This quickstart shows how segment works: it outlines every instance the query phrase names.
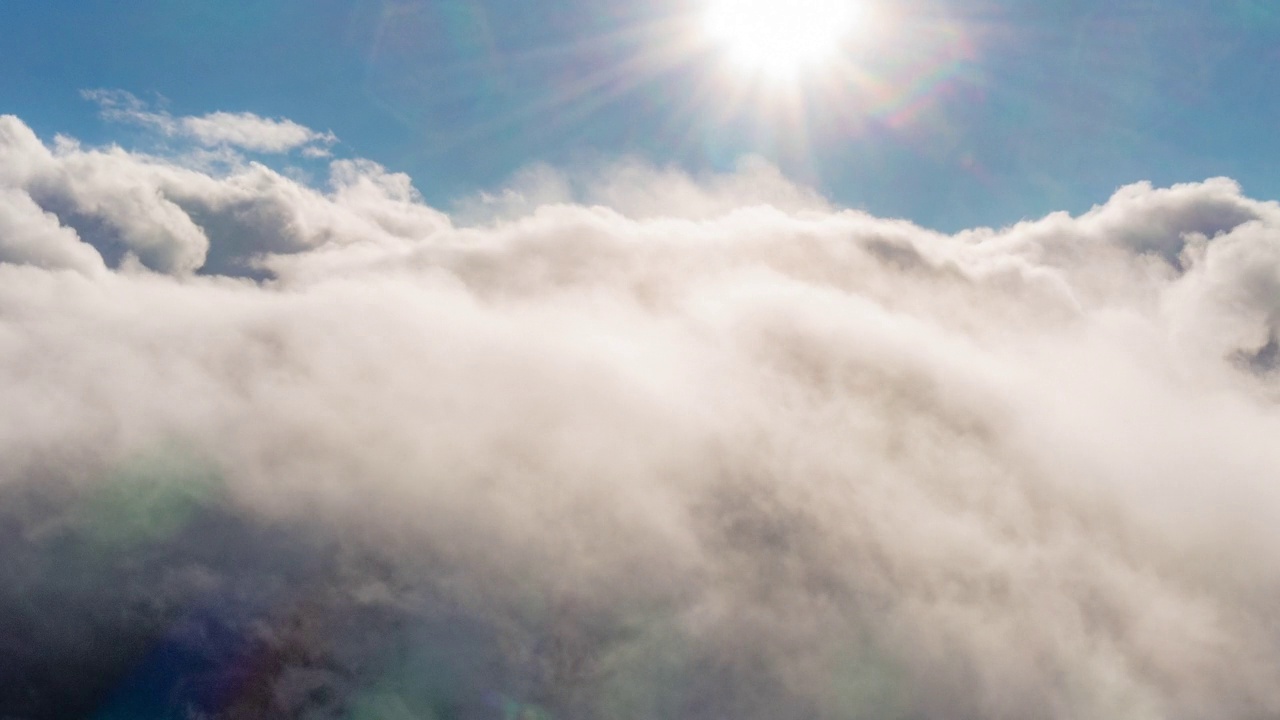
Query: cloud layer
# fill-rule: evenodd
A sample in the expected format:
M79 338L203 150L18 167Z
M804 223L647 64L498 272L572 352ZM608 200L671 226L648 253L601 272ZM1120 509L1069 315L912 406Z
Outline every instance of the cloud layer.
M1225 178L1167 188L1131 185L1091 211L948 235L831 206L756 162L727 177L697 179L628 162L581 183L541 170L465 205L467 225L425 205L406 178L365 161L335 160L326 188L309 187L261 164L242 162L215 173L175 159L41 141L18 118L0 118L0 526L8 551L1 569L0 715L138 717L975 718L1265 718L1280 714L1280 640L1275 622L1280 537L1280 204L1251 200Z

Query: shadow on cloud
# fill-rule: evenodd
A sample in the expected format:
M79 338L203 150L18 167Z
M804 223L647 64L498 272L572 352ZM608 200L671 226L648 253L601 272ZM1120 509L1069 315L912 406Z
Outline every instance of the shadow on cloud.
M1266 718L1280 713L1280 640L1275 623L1280 515L1280 204L1251 200L1229 179L1162 188L1133 184L1089 212L949 235L836 207L756 161L727 176L700 178L626 161L583 179L535 168L503 192L474 197L452 215L426 206L406 178L363 160L334 160L326 187L310 186L257 162L232 162L217 172L179 158L40 140L19 119L0 117L0 537L0 717L152 718Z

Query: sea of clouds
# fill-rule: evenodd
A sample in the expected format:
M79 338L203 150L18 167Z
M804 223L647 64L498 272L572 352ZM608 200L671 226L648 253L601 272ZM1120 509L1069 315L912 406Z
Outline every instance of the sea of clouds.
M758 160L726 175L698 177L629 160L578 175L539 167L445 212L425 205L406 177L363 160L333 159L327 180L307 183L287 155L251 161L242 152L287 151L328 135L287 128L298 143L254 139L255 127L280 134L283 121L215 113L196 124L101 95L170 136L200 128L190 152L143 152L38 138L18 117L0 116L0 718L201 718L966 719L1104 718L1229 720L1280 716L1280 203L1251 200L1228 178L1163 188L1132 184L1089 212L949 235L835 206Z

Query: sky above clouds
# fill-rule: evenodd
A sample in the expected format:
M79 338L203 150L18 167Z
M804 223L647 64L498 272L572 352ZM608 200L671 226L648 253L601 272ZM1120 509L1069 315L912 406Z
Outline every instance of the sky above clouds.
M1273 132L1280 108L1270 71L1279 61L1280 11L1268 0L1142 0L1049 2L916 0L879 4L879 25L852 50L858 71L814 81L799 100L748 94L691 36L700 0L507 2L503 0L306 0L155 3L55 0L39 3L6 3L0 10L0 109L21 113L43 138L61 132L97 141L120 138L86 110L81 90L124 90L175 115L198 117L221 111L288 119L341 138L344 152L410 174L432 204L443 206L480 188L494 189L530 163L588 164L630 153L695 171L727 171L744 154L759 154L845 205L950 231L978 225L998 226L1064 209L1081 213L1122 185L1145 178L1161 185L1230 175L1257 197L1279 197L1280 187L1270 170L1280 159Z
M948 719L1258 720L1280 716L1280 442L1280 190L1269 177L1276 103L1263 78L1276 46L1276 14L1267 3L899 3L848 57L862 73L801 78L784 92L737 77L688 29L693 0L627 4L314 0L308 3L11 3L0 6L0 695L0 718Z

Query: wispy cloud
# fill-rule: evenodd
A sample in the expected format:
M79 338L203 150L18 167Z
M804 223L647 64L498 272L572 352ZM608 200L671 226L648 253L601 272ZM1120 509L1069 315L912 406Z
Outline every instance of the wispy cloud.
M331 132L320 133L290 120L265 118L251 113L216 112L200 116L174 116L167 112L152 109L137 97L124 90L83 90L83 96L99 105L103 117L110 120L133 123L149 127L168 136L187 138L207 147L231 147L259 153L284 153L299 149L308 157L328 157L330 146L338 140Z

